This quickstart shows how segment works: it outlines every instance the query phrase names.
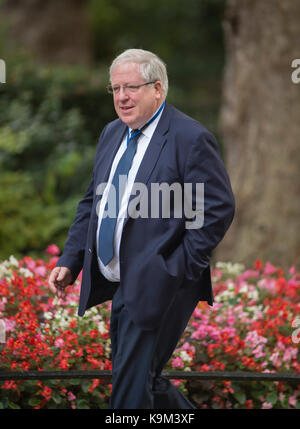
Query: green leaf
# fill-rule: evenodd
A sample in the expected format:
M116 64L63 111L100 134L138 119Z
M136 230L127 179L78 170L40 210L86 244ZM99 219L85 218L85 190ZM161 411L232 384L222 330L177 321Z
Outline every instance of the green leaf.
M17 404L12 402L8 402L8 407L12 409L20 409L21 407Z
M91 384L92 383L88 380L83 380L81 384L82 391L86 393L87 393L89 388L90 388Z
M5 397L0 401L1 406L0 409L6 409L8 406L8 399L9 398Z
M49 387L56 387L59 383L60 385L60 381L55 379L51 380L48 380Z
M28 404L33 407L39 405L40 403L40 399L36 398L37 397L33 397L29 399Z
M277 402L278 398L277 392L275 391L271 392L266 396L266 401L271 403L273 405Z
M52 393L51 397L56 404L60 404L62 401L61 395L60 397L59 394L55 393Z
M78 379L72 379L69 381L70 385L80 385L81 381Z
M254 399L259 400L260 400L260 399L263 395L262 391L260 390L253 390L255 389L251 390L251 395Z
M233 395L237 400L240 404L244 404L246 401L246 396L244 392L242 391L235 391Z
M82 399L80 399L76 401L76 405L78 409L89 409L89 406L86 400Z

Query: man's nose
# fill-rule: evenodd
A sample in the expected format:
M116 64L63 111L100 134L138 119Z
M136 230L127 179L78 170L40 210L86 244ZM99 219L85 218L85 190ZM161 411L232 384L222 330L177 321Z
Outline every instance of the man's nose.
M121 86L119 92L118 97L119 95L119 99L124 100L124 99L128 99L129 98L127 90Z

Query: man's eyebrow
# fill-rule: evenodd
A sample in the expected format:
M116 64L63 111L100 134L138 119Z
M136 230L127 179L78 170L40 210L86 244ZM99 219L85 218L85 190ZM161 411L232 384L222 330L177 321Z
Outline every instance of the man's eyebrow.
M122 85L118 83L114 84L111 83L111 86L116 86L131 85L139 85L139 83L125 82L127 83L125 83Z

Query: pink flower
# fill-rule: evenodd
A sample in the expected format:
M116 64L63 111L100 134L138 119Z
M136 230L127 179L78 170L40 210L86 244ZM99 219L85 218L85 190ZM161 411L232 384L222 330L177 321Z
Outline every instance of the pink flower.
M257 358L263 357L267 354L263 352L262 351L263 346L261 343L260 345L256 347L257 348L253 350L253 355L254 353L256 359Z
M246 270L243 274L239 276L238 280L240 281L244 281L250 277L251 278L258 278L259 276L259 272L258 272L254 270Z
M28 257L24 257L24 262L25 262L27 267L29 268L27 269L33 270L34 270L34 269L36 265L36 263L32 258Z
M258 285L259 287L264 288L270 292L276 294L277 292L277 288L276 279L274 278L265 278L261 280L259 280Z
M36 267L34 271L37 276L45 277L47 272L46 267L44 266L40 266Z
M5 297L1 299L0 300L0 312L4 311L5 309L5 304L7 303L7 299Z
M10 320L6 318L4 318L5 326L6 333L7 332L13 331L15 327L16 323L14 320Z
M271 361L275 367L280 367L280 359L279 352L274 352L269 359L269 361Z
M296 348L290 347L285 350L282 360L284 362L289 361L294 358L296 359L297 358L298 350Z
M277 271L277 268L275 266L268 262L266 262L263 274L264 276L272 274Z
M72 401L76 399L76 397L73 393L69 391L67 394L67 399L70 401Z
M46 253L53 255L59 255L60 251L58 247L54 244L50 245L46 248Z
M178 387L182 384L182 380L172 380L172 383L177 387Z
M255 348L260 344L266 344L268 340L267 339L267 338L260 336L256 330L248 332L248 333L245 338L245 343L251 348Z
M177 357L173 359L172 360L172 367L184 368L184 364L182 358L178 357Z
M201 338L207 337L206 336L208 332L207 327L208 326L199 324L199 326L198 327L195 323L194 327L197 329L192 333L191 338L194 339L203 339Z
M184 350L189 350L193 352L195 352L195 348L192 344L191 346L188 342L186 342L182 345L181 349Z
M272 406L272 403L268 402L264 402L262 405L262 409L268 409L272 408L273 404Z
M296 406L296 397L295 396L291 396L289 399L289 404L292 406Z
M63 347L64 343L64 340L61 338L57 338L59 339L56 339L54 343L56 345L54 346L60 348Z

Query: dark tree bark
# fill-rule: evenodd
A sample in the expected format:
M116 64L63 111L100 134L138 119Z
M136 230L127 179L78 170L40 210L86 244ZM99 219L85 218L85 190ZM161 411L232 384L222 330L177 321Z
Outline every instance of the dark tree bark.
M227 61L224 78L224 97L221 115L223 139L226 152L226 162L232 182L237 207L235 219L227 235L216 252L215 259L237 261L251 266L257 257L286 268L293 264L300 266L300 101L300 84L293 83L291 79L293 59L300 58L300 2L293 0L228 0L224 25L227 55Z
M87 13L86 4L88 3L84 0L53 0L49 1L37 0L10 0L5 2L1 9L1 15L7 25L8 33L6 36L11 49L17 48L19 50L29 52L30 55L34 55L37 59L46 63L83 64L89 62L91 58L91 47Z

